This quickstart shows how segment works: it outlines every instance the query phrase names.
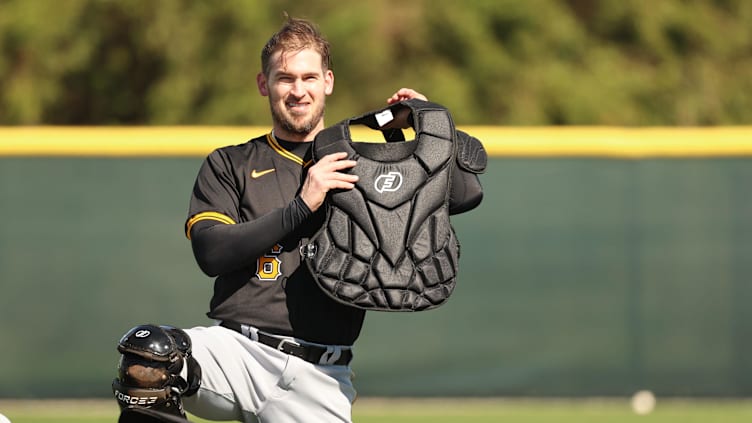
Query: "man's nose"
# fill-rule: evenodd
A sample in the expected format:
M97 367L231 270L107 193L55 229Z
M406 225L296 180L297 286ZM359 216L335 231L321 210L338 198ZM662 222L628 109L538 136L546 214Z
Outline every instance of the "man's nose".
M291 94L297 97L301 97L305 95L305 88L302 79L296 79L293 83L292 85Z

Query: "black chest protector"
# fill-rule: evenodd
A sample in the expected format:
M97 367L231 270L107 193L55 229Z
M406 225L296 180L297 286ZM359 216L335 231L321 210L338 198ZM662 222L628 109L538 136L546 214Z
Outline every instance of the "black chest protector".
M448 111L438 104L417 100L407 100L386 109L343 121L320 132L314 141L313 156L315 161L328 154L344 151L358 164L350 171L360 177L354 189L332 191L327 195L325 224L301 250L309 268L321 289L337 301L362 309L388 311L418 311L434 308L444 303L454 290L458 266L460 247L449 219L449 202L451 175L457 149L454 123ZM350 124L362 124L376 130L403 108L410 108L415 140L405 141L401 130L383 131L387 143L352 142Z

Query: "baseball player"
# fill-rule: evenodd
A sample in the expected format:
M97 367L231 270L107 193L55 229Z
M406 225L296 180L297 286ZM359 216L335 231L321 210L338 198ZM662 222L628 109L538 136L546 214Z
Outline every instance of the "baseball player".
M201 271L216 278L208 314L218 325L182 330L168 326L138 325L123 336L117 347L122 354L118 378L113 383L114 393L123 411L140 406L185 417L184 409L204 419L252 422L349 422L356 393L352 383L353 345L361 332L365 311L335 302L318 288L306 266L301 264L300 246L323 224L324 212L322 205L328 191L352 189L358 177L347 172L356 162L344 159L346 153L333 153L312 164L310 143L324 126L325 98L333 92L334 75L330 67L329 44L311 22L290 18L262 49L262 69L257 78L258 91L269 100L274 129L243 144L216 149L205 160L198 173L190 201L185 231ZM457 171L452 179L452 213L467 211L480 203L483 193L476 174ZM389 104L412 98L427 99L412 89L401 89L388 99ZM397 116L391 126L408 127L407 118Z

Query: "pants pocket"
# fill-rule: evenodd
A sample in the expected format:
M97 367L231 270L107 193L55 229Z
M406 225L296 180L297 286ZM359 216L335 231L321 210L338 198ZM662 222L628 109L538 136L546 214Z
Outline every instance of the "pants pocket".
M299 371L298 366L298 361L288 356L285 367L280 376L280 378L277 383L277 386L281 389L287 391L291 390L296 379Z

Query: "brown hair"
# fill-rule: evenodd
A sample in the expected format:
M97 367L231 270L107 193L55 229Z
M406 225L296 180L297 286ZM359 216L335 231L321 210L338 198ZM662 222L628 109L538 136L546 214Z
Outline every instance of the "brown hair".
M322 58L322 66L325 71L331 68L330 45L314 23L303 19L298 19L290 17L285 14L288 19L281 29L270 38L261 51L261 56L262 70L264 75L268 76L271 70L271 56L277 51L281 51L282 53L298 51L308 48L311 48L320 54Z

